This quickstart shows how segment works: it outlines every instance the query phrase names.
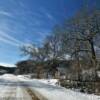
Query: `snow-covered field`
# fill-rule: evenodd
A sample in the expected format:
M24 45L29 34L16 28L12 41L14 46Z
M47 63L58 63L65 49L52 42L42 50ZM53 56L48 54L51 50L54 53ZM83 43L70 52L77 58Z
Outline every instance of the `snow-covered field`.
M100 96L92 95L84 94L70 90L64 88L59 86L56 86L56 85L58 81L56 80L47 80L41 79L43 80L31 79L25 78L24 76L18 75L20 76L11 75L5 74L7 75L0 76L0 98L3 97L15 97L17 98L12 100L32 100L31 97L26 90L26 88L30 88L38 97L39 95L40 100L100 100ZM5 100L7 99L3 99L1 100ZM24 84L24 88L23 86ZM10 98L9 100L11 100ZM22 99L19 99L20 98Z

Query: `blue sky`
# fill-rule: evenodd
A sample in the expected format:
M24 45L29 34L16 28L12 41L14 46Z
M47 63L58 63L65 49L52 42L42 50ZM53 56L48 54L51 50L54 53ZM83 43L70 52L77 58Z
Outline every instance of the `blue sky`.
M20 52L19 46L26 43L34 43L39 46L42 42L43 40L50 32L55 25L61 23L65 18L69 18L70 16L74 15L77 10L81 7L84 0L0 0L0 63L6 63L13 64L20 60L25 59L21 56L21 50Z

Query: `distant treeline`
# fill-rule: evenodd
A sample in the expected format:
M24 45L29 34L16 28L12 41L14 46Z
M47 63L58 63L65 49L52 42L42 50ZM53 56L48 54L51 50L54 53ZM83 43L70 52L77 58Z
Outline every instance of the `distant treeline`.
M9 73L14 73L16 69L16 67L12 67L0 66L0 74Z

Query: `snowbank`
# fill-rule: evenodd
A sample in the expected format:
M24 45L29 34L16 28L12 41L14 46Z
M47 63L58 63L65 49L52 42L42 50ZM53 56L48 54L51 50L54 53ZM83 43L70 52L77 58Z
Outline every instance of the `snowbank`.
M56 79L39 79L38 81L49 85L58 86L59 85L59 81ZM37 79L36 78L36 80L37 80Z
M84 94L77 92L71 91L73 90L68 90L64 88L59 87L45 86L43 86L42 84L38 87L36 87L30 88L36 91L42 95L46 98L48 99L46 100L100 100L100 97L98 96L92 95Z
M16 76L12 74L5 74L3 75L2 76L1 74L0 79L7 81L17 81L16 78Z
M36 92L36 93L41 95L47 99L45 100L100 100L100 96L93 95L85 94L78 92L73 91L68 89L62 88L64 87L55 86L47 84L44 83L44 79L42 83L41 80L38 80L34 79L35 80L31 80L29 81L28 79L27 84L29 85L30 89Z
M45 100L100 100L100 96L85 94L78 92L76 92L72 90L66 89L62 87L58 86L56 86L56 82L58 82L58 80L56 79L47 79L49 80L43 79L38 80L40 79L26 79L22 77L20 77L21 80L26 81L27 85L29 86L31 90L35 91L37 94L41 95L47 99Z
M29 80L33 80L34 81L35 80L41 82L45 84L56 86L60 85L59 84L59 80L57 79L31 79L31 76L29 75L18 75L17 77L23 80L24 79Z

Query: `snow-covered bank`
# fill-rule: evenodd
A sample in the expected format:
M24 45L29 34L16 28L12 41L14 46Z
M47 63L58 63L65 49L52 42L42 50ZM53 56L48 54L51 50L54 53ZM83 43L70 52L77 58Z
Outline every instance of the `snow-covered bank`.
M21 85L18 86L22 86L23 84L28 87L34 92L34 91L38 94L42 94L40 95L44 97L48 100L100 100L100 96L97 96L92 94L92 95L80 93L81 92L77 92L67 89L64 88L59 86L55 86L54 83L54 80L51 81L51 83L53 83L53 85L51 84L49 84L48 80L43 80L45 79L40 80L36 79L29 79L24 77L20 75L19 76L11 75L5 74L7 75L0 76L0 79L3 79L11 81L11 82L16 81L18 82L16 84L20 83ZM41 99L39 100L43 100L45 99ZM55 82L57 81L56 79ZM15 87L17 88L16 85Z
M31 82L30 81L31 89L32 89L36 91L45 97L49 100L100 100L100 96L91 95L79 93L80 92L75 92L71 90L66 89L61 87L48 85L41 83L35 80Z
M32 76L28 75L18 75L17 77L22 79L26 79L35 80L41 82L45 84L56 86L60 85L59 84L59 80L57 79L33 79L29 78Z
M1 80L6 82L11 81L9 82L14 82L18 80L15 75L11 74L3 74L5 75L1 75L0 78L0 83L1 81Z
M48 80L44 79L39 79L41 80L35 79L27 79L25 80L25 77L24 80L24 81L28 81L27 82L27 83L34 92L35 89L36 92L41 94L43 97L47 98L47 100L100 100L100 96L97 96L92 94L92 95L80 93L81 92L77 92L67 89L64 88L59 86L56 86L56 82L59 82L55 79ZM21 80L23 80L22 77ZM50 82L51 80L51 84Z
M56 86L57 86L59 85L59 81L56 79L34 79L32 80L36 80L45 84Z

